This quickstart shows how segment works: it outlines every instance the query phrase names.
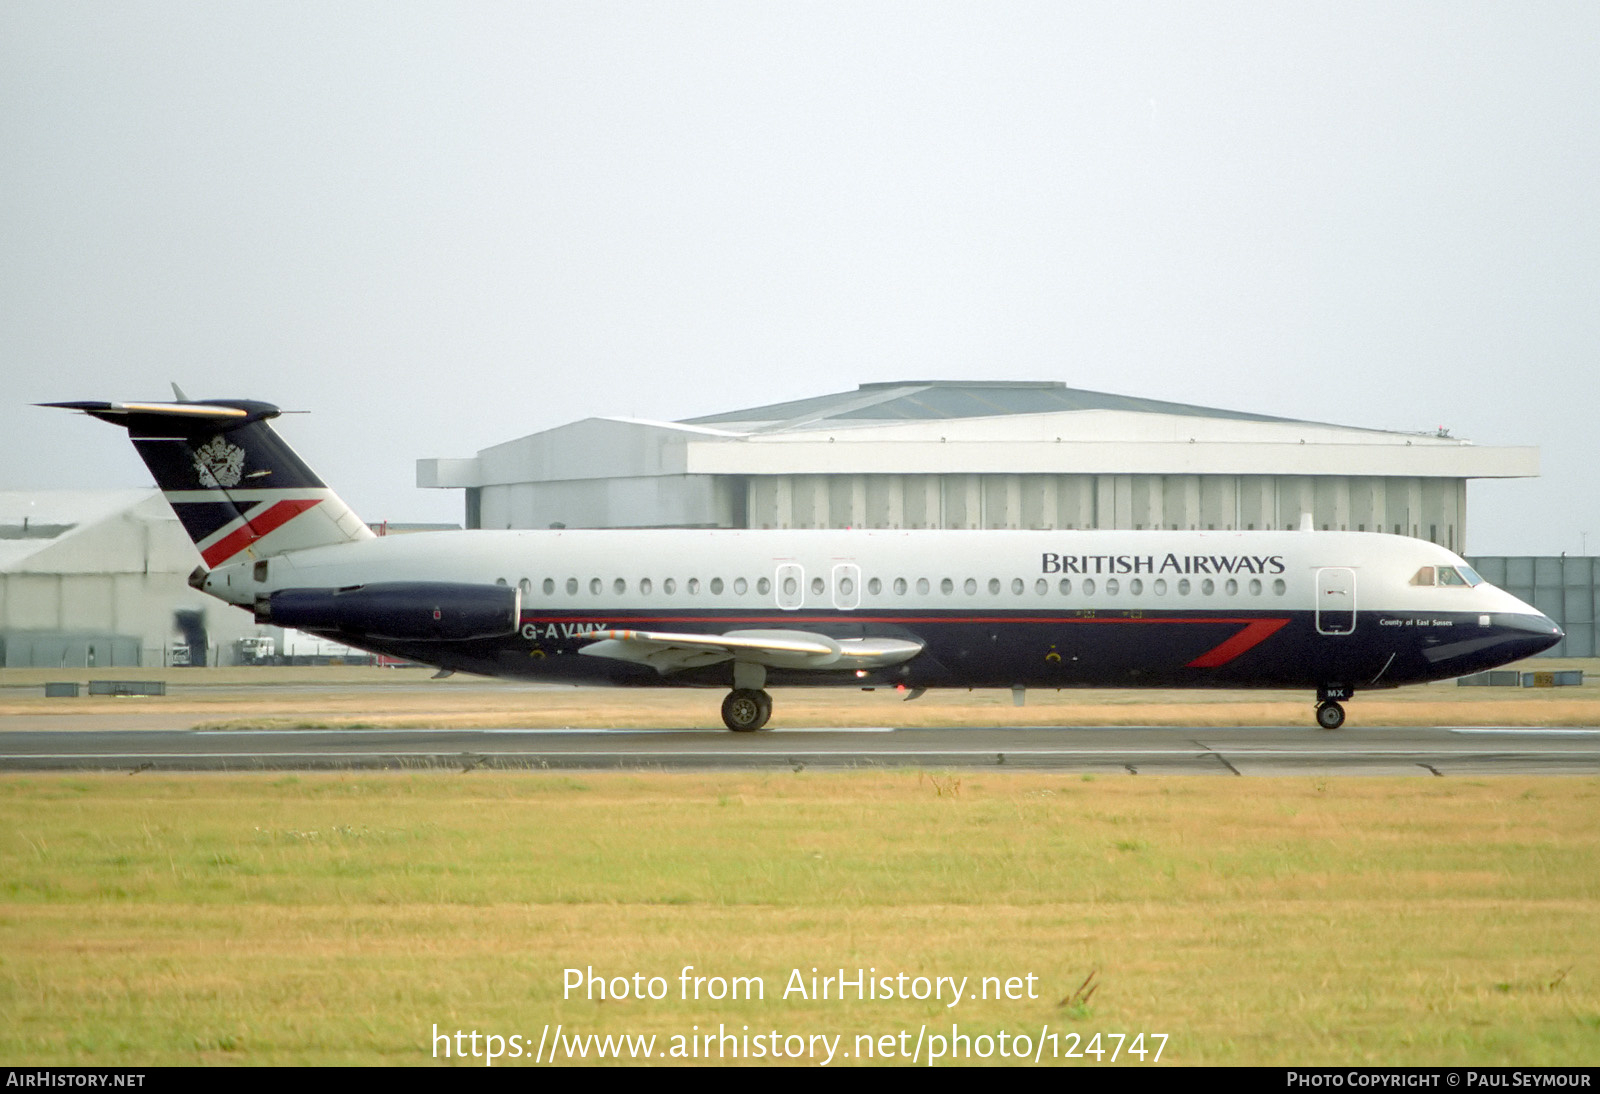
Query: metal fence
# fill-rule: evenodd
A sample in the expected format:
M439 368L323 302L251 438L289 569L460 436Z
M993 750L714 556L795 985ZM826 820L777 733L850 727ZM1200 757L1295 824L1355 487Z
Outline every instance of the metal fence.
M1485 579L1535 607L1558 623L1566 633L1565 639L1543 655L1549 657L1592 657L1600 655L1600 556L1487 556L1469 557L1468 561Z

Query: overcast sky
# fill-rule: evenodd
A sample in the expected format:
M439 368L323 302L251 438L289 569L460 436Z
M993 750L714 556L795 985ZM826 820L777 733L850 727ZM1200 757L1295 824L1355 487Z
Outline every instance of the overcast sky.
M1539 446L1544 476L1468 487L1471 553L1600 553L1600 3L1571 3L729 3L120 3L2 0L0 36L0 489L146 485L150 479L120 430L27 405L42 400L163 398L174 379L193 397L246 396L313 413L280 420L281 431L366 520L461 520L461 492L416 489L415 459L457 455L590 415L675 419L907 378L1057 380L1076 387L1401 431L1444 428L1486 444Z

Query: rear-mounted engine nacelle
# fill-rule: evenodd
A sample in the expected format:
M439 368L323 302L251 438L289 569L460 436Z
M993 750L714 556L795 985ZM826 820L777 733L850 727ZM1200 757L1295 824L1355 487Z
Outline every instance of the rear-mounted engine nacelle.
M334 589L283 589L256 600L256 622L314 631L337 631L355 635L398 640L457 641L503 637L518 630L521 594L516 588L496 585L412 582L393 582Z

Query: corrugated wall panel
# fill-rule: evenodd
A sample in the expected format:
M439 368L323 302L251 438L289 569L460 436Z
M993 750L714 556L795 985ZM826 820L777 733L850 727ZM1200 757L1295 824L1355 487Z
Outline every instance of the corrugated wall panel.
M1548 615L1566 632L1566 638L1542 657L1592 657L1600 655L1600 558L1589 556L1482 556L1469 558L1469 562L1487 580Z

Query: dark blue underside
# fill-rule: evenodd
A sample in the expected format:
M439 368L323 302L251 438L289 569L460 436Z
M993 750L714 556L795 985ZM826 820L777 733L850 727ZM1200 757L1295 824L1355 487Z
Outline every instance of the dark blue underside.
M344 633L329 636L377 652L460 671L580 684L728 687L732 671L727 663L663 675L651 667L578 653L588 642L581 633L596 626L696 633L757 629L804 630L836 638L889 637L921 641L925 650L908 662L858 676L850 671L768 669L768 686L1038 687L1291 688L1345 687L1362 690L1452 678L1532 656L1559 640L1560 632L1541 617L1495 615L1483 626L1478 615L1361 612L1351 634L1320 634L1312 612L1013 612L984 617L970 612L861 612L839 613L716 611L595 613L524 611L524 634L495 640L449 643L379 642ZM1253 624L1266 631L1265 619L1287 621L1248 649L1242 635Z

